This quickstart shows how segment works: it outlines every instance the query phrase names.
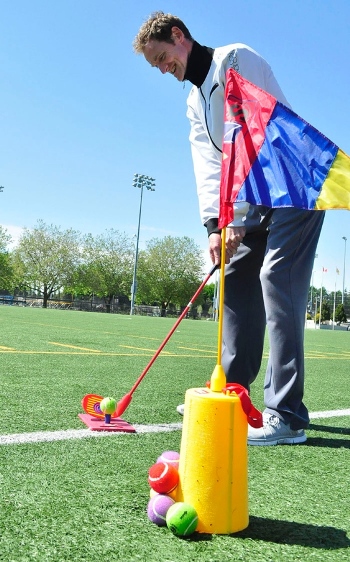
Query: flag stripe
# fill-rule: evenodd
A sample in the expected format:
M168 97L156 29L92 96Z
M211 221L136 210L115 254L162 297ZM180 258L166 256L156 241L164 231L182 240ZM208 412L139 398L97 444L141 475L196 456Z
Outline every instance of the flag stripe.
M220 214L227 225L233 218L233 209L232 202L236 200L240 188L248 175L265 139L265 129L275 107L277 100L267 92L244 80L239 74L235 72L235 80L230 79L229 70L225 93L223 146L222 167L220 191ZM226 191L226 186L232 186L232 190ZM244 91L244 99L241 95Z
M350 209L350 159L340 148L330 169L327 177L323 185L321 193L316 202L315 209L319 210L336 209Z
M316 201L338 151L338 147L287 108L281 104L277 103L265 131L265 140L246 180L241 187L237 188L236 201L250 201L271 207L296 207L306 209L314 209ZM286 130L286 120L288 120L288 134ZM233 201L236 190L233 185Z
M272 208L291 207L313 210L340 209L350 209L350 158L325 136L300 117L269 94L243 78L234 69L228 69L225 95L224 131L220 199L219 226L221 229L233 220L233 202L248 202L255 205L264 205Z

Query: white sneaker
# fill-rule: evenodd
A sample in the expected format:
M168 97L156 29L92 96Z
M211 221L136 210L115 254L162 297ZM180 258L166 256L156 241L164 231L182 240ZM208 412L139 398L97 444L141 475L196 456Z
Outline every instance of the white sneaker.
M259 428L254 428L248 425L248 445L265 446L283 444L296 444L305 442L307 439L306 435L303 429L296 430L292 430L289 424L286 424L278 417L268 413L263 413L263 427Z
M185 406L186 405L182 404L178 406L177 407L176 409L179 414L183 416L184 414L184 410Z

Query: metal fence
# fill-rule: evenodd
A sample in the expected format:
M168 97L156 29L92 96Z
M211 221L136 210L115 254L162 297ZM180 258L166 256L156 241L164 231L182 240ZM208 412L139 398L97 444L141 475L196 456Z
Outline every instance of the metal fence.
M101 299L94 297L93 299L75 298L71 300L67 299L48 299L46 308L53 309L69 310L119 314L130 314L130 302L121 302L116 298L110 303L106 303ZM160 306L142 305L134 305L134 314L139 316L166 317L177 317L182 313L183 309L170 306L163 311ZM43 308L43 298L36 296L26 297L22 296L0 295L0 305L24 306L28 307L39 308ZM202 307L192 306L186 317L194 319L205 319L212 316L212 311L210 308L207 312L202 311Z

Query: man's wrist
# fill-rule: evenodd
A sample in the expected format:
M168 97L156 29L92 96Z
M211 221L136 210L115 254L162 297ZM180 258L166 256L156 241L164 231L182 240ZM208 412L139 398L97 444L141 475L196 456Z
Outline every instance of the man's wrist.
M218 224L218 218L210 218L204 225L207 229L208 237L212 234L214 233L217 234L221 234L221 229L219 229Z

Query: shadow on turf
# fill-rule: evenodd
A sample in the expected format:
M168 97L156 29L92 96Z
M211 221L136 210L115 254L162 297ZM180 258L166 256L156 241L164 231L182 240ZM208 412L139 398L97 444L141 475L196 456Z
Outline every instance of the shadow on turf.
M248 528L237 533L228 535L234 538L257 540L279 544L296 545L312 548L331 550L350 548L350 540L348 539L344 530L333 527L299 523L288 521L271 519L253 516L250 516L250 522ZM192 541L210 541L213 535L196 533L191 536Z
M325 447L332 448L350 448L350 439L329 438L317 437L312 437L308 436L308 441L304 444L307 446ZM320 431L326 433L345 435L350 435L350 429L341 427L333 427L321 425L314 424L310 424L308 429L315 431Z
M339 427L330 426L315 424L310 424L308 428L317 431L332 433L346 435L350 435L350 430L349 428Z

